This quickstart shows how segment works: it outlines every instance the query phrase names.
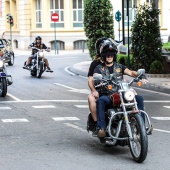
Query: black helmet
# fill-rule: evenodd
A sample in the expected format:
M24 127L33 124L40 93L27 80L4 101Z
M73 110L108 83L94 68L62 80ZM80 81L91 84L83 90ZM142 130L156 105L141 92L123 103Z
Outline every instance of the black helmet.
M99 57L100 55L100 48L102 44L102 43L105 42L103 41L108 39L106 37L104 37L97 39L97 40L95 44L96 53Z
M116 59L117 55L116 55L118 51L117 48L117 46L112 42L108 39L104 41L100 48L100 53L102 57L102 60L105 61L106 60L106 56L111 55L115 56L114 57L114 61L116 61Z
M43 39L39 36L36 36L35 40L39 39L41 40Z

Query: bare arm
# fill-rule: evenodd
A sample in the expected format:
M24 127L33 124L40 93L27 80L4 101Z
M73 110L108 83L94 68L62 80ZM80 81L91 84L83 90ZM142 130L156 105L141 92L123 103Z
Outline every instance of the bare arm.
M137 77L138 75L136 71L132 71L127 68L124 70L124 72L125 74L130 76L133 77Z
M94 89L93 78L94 77L90 76L88 78L88 85L90 89L93 96L97 98L99 97L99 95L95 88Z

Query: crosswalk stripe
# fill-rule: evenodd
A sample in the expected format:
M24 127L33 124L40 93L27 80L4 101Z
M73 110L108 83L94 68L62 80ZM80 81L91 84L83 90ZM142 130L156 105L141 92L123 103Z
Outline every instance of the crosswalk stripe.
M170 120L170 117L152 117L153 119L160 120Z
M52 119L56 121L60 121L71 120L81 120L79 118L75 117L53 117Z
M4 123L8 123L19 122L30 122L28 120L23 118L24 119L1 119Z
M51 105L44 105L40 106L31 106L34 108L57 108L55 106Z
M76 107L81 108L89 108L89 106L87 105L75 105Z
M10 107L0 107L0 110L4 110L11 109Z
M170 106L162 106L169 109L170 107Z

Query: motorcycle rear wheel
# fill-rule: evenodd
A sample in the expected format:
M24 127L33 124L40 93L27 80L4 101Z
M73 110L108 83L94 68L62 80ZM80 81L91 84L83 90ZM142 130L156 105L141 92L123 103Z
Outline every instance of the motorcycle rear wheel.
M142 163L146 158L148 150L148 139L144 123L142 118L141 115L137 114L135 114L130 116L130 124L133 138L135 139L133 140L129 140L130 144L130 150L134 160L135 161L139 163Z
M0 78L0 97L5 97L7 93L7 83L6 78Z

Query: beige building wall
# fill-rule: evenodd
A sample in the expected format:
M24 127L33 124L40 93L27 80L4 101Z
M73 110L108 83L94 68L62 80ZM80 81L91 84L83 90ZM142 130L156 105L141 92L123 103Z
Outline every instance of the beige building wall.
M35 36L39 35L43 37L43 41L47 46L51 47L55 39L54 34L54 28L50 27L51 20L50 7L50 0L41 0L42 4L42 28L36 28L36 13L35 0L2 0L2 16L0 16L0 28L1 32L6 30L6 37L10 38L10 27L8 22L7 24L7 14L9 13L13 16L14 20L14 26L12 27L12 31L13 49L18 48L22 50L26 50L28 46L35 38ZM72 0L64 0L64 28L58 27L56 29L56 40L62 42L64 45L64 49L67 50L74 49L74 42L77 41L86 40L85 33L83 27L73 27L73 17ZM170 25L168 21L170 14L170 7L167 5L169 1L167 0L159 0L159 6L162 12L160 17L161 29L161 35L170 35ZM121 1L115 0L110 0L113 5L113 12L115 16L115 12L119 10L121 13L122 6ZM115 37L118 39L118 31L119 29L118 22L114 20ZM147 0L137 0L137 4L143 4ZM120 22L120 31L122 31L122 22ZM127 33L127 29L126 29L125 36Z

